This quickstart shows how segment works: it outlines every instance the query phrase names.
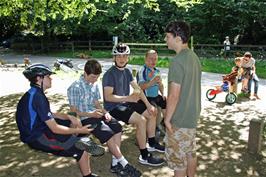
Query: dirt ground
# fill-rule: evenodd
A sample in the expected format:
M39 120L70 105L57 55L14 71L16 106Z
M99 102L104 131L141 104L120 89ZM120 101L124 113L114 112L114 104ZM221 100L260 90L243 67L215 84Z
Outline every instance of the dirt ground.
M202 110L199 122L197 134L198 171L197 176L202 177L253 177L257 176L266 177L266 146L265 139L262 148L262 152L258 155L254 155L247 152L247 148L249 121L253 118L262 119L266 119L265 96L260 100L254 101L244 98L240 98L234 105L230 106L225 104L223 94L219 95L213 102L208 101L204 98L207 86L204 82L202 88L203 94ZM1 78L0 109L0 177L28 177L32 176L41 177L81 177L78 167L73 159L69 158L57 157L35 151L30 149L19 140L19 134L15 122L15 113L16 105L23 92L27 90L28 84L26 80L18 75L17 71L7 71L0 71ZM147 167L138 163L137 159L139 154L138 149L135 143L134 127L130 126L124 126L123 140L121 149L127 159L135 166L142 171L144 177L167 177L173 175L173 171L168 168L166 164L160 167ZM48 96L52 106L52 110L67 111L68 107L65 91L66 87L60 84L70 84L74 79L57 76L54 80L53 89L48 91ZM91 165L94 172L103 177L110 177L115 176L109 172L111 156L106 147L106 152L103 157L91 157ZM6 85L13 83L12 89ZM160 156L164 154L154 154Z

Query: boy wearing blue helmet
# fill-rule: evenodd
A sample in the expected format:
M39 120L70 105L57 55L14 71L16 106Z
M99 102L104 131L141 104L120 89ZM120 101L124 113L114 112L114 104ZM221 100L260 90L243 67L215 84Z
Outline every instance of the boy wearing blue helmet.
M24 76L30 81L31 88L23 95L19 102L17 107L16 118L17 125L20 133L20 137L21 141L27 144L30 148L50 153L59 156L72 157L76 159L79 165L81 173L85 177L93 177L98 176L90 172L89 155L86 151L87 151L92 155L101 155L104 153L104 149L89 141L85 141L73 134L89 134L93 129L88 128L89 125L83 126L77 118L66 114L58 113L51 113L49 102L44 93L45 90L50 88L52 79L49 75L54 74L50 69L50 68L42 64L35 64L30 66L23 71Z

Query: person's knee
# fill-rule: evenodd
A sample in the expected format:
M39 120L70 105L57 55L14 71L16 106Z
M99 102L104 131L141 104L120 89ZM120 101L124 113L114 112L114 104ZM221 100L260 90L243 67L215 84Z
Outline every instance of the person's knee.
M153 114L149 113L147 109L143 114L142 114L145 118L151 120L149 119L154 120L156 121L157 116L158 112L158 110L155 106L155 110Z
M81 157L78 161L79 162L83 162L85 160L86 162L87 158L89 161L90 155L89 156L88 152L84 151Z
M146 127L147 120L146 119L144 116L139 115L136 119L135 124L137 127L137 128L141 128Z

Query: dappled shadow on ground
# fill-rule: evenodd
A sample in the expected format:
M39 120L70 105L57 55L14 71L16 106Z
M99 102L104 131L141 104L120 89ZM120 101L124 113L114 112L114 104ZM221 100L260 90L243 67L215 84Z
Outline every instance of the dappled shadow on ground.
M77 176L79 171L75 164L75 160L68 158L58 158L48 154L39 152L32 150L22 143L19 139L19 135L15 121L15 111L17 103L22 94L14 94L0 98L1 105L0 106L0 125L1 129L0 138L0 153L1 158L0 165L0 177L15 176L27 177L32 176L57 176L56 173L60 174L60 176Z
M265 111L258 109L252 103L237 103L231 106L217 102L208 102L204 107L198 128L197 140L198 154L198 176L207 177L211 177L215 176L222 177L264 176L266 176L266 163L265 142L262 148L264 153L261 155L252 155L247 152L247 134L250 119L256 117L266 117ZM72 158L57 157L32 150L22 143L19 139L19 134L15 122L15 111L17 103L22 94L14 94L0 97L0 156L0 177L15 176L27 177L32 176L48 177L63 176L67 177L80 176L79 170L75 162ZM140 165L137 160L140 152L135 144L135 127L124 125L123 141L121 149L128 161L133 164L143 172L143 176L148 177L153 177L157 176L164 177L172 176L173 172L165 165L161 167L148 167ZM111 157L110 153L106 151L105 155L101 157L92 157L91 162L93 171L104 177L110 177L114 175L109 172ZM68 111L67 98L56 93L55 95L48 95L54 110Z
M249 121L253 118L266 118L266 113L264 109L260 109L256 107L256 102L252 102L242 97L238 102L231 106L227 105L223 102L210 102L206 104L201 114L200 123L198 127L198 134L197 138L199 159L198 166L198 176L205 176L233 177L238 176L240 177L245 176L266 176L266 172L265 167L266 165L265 142L262 147L263 152L262 155L253 155L247 152L247 144L249 125Z

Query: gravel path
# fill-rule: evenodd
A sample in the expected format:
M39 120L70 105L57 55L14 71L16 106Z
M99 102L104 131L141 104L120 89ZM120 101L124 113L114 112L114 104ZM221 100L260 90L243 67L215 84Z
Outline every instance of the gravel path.
M198 174L199 177L206 177L213 176L228 177L232 176L236 177L249 176L266 176L266 172L265 168L266 162L266 142L263 143L262 155L259 160L246 153L246 148L248 137L249 123L252 118L265 119L266 115L266 80L260 80L259 95L261 99L256 101L243 98L239 99L236 103L230 106L225 103L225 93L221 93L212 101L207 100L205 94L207 90L213 86L221 84L221 74L202 73L202 110L198 128L197 144L199 157ZM23 93L29 88L29 84L22 74L23 68L6 68L0 67L0 85L1 113L0 124L5 132L1 135L0 139L7 139L7 144L0 141L0 147L2 146L7 152L5 153L10 155L5 157L2 165L0 162L0 172L4 174L0 176L11 176L15 174L25 177L30 175L26 174L29 172L31 176L44 176L49 176L56 172L60 176L73 176L79 174L74 162L63 158L59 159L45 155L36 156L35 160L36 165L28 164L18 165L26 159L22 155L15 155L17 145L20 151L26 152L28 150L17 141L17 135L12 133L11 128L16 132L13 118L15 105L14 100L11 96L5 97L8 95L18 93ZM53 76L53 87L49 89L47 95L54 101L59 98L62 99L51 110L58 109L63 104L67 104L66 95L66 90L71 83L80 76L77 74L62 74L62 72ZM166 166L159 168L146 168L138 164L135 158L138 152L133 145L133 150L129 152L128 156L129 160L142 170L144 177L166 176L170 176L174 173ZM108 173L109 163L103 163L104 169L100 166L96 166L96 161L105 161L110 159L109 154L106 152L107 157L92 159L93 168L98 174L111 175ZM41 62L51 66L56 58L47 57L30 56L32 63ZM24 56L10 55L8 56L0 56L10 63L22 63L18 61L22 61ZM126 148L121 151L126 151L131 148L134 143L134 138L129 141L130 134L125 136L123 142ZM100 60L104 71L112 65L111 59ZM84 60L78 59L73 61L75 66L85 64ZM167 73L167 69L162 69L164 82L166 83ZM54 165L47 170L45 167L51 165L47 163L51 161L58 166L54 170ZM137 69L138 66L128 65L132 69ZM32 153L28 153L29 159L32 158ZM56 94L63 95L58 97ZM127 133L127 128L124 133ZM36 163L39 159L40 162Z

